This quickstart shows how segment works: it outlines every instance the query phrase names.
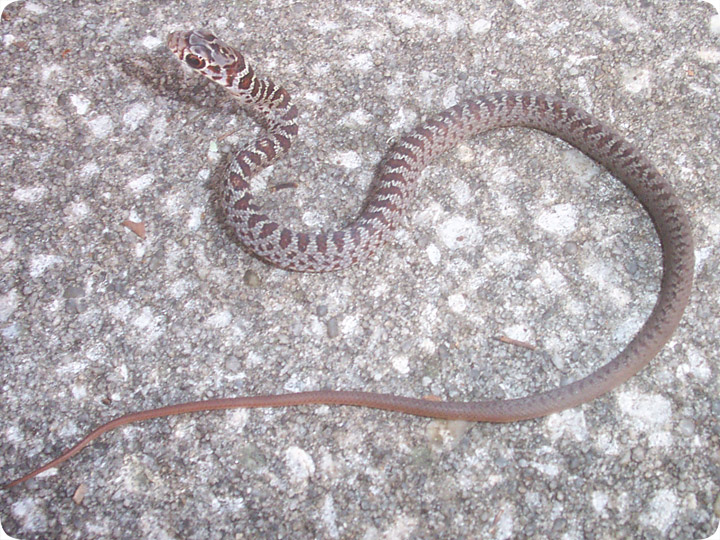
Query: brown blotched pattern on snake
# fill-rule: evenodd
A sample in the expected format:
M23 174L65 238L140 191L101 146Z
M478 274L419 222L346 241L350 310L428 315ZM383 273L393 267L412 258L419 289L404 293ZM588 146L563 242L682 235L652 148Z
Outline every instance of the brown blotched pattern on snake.
M233 157L221 200L229 221L241 242L261 258L284 269L309 272L324 272L344 268L368 257L397 225L401 215L413 197L417 181L424 167L440 154L472 135L501 127L520 126L541 130L563 139L605 167L632 191L649 213L661 241L663 256L663 275L659 296L650 316L628 345L612 360L584 378L552 390L519 399L464 402L435 401L362 391L325 390L297 393L216 399L172 405L156 409L131 413L100 426L59 457L5 486L9 488L69 459L100 435L128 423L181 413L243 407L276 407L309 404L356 405L437 418L500 422L534 418L584 403L614 388L642 369L658 352L674 332L688 302L693 278L694 257L691 227L683 208L671 187L650 162L617 133L587 113L558 98L531 92L498 92L466 100L428 119L394 145L381 165L377 181L359 217L337 232L298 233L271 220L254 201L249 189L252 176L287 152L298 132L297 111L286 91L268 80L259 79L241 54L205 31L175 32L169 36L168 46L184 64L227 89L236 100L260 115L268 133Z

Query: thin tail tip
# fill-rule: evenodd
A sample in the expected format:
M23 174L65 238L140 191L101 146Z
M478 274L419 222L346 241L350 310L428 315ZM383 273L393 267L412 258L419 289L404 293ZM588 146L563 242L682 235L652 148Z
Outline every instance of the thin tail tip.
M16 486L24 483L34 478L47 471L56 468L54 467L43 467L34 470L27 474L9 482L9 483L0 486L0 489L7 491Z

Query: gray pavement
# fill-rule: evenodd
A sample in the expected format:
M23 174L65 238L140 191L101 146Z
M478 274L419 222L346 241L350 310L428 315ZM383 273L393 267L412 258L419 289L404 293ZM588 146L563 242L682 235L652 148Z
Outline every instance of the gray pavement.
M715 531L720 515L720 406L717 357L720 244L720 24L710 3L686 0L554 2L531 0L249 2L29 1L11 3L0 22L0 481L7 482L54 456L98 424L129 411L204 398L325 388L362 389L465 400L526 395L580 377L610 359L639 327L654 302L660 274L659 245L647 216L620 183L562 142L525 130L507 130L468 140L427 169L415 204L394 239L371 261L340 273L304 276L271 268L242 251L220 219L215 186L224 154L257 136L260 129L216 88L184 71L162 44L170 30L207 27L246 52L261 72L288 88L300 110L301 138L289 156L258 177L258 193L272 213L298 228L332 227L355 215L389 143L427 115L477 93L502 89L532 89L561 95L607 121L641 147L675 185L694 223L697 259L695 295L679 330L651 365L615 391L577 409L538 420L502 425L444 422L355 408L310 407L197 414L147 422L110 433L57 470L0 494L0 519L7 534L21 539L42 538L559 538L705 538ZM537 345L535 352L500 342L502 335ZM124 219L146 224L144 240L122 225ZM296 189L271 190L282 183L297 183Z

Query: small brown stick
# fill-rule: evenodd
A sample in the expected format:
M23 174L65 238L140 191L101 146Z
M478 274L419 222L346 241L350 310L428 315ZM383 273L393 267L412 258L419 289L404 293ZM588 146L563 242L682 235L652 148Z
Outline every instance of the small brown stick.
M529 343L513 339L506 336L500 336L495 338L499 341L508 344L513 345L527 349L533 351L537 349L536 346Z
M240 130L240 128L236 128L221 135L217 137L217 141L219 142L232 135L236 133Z
M286 183L283 183L271 186L269 189L270 192L275 192L281 190L281 189L296 188L298 187L298 184L294 182L290 182Z

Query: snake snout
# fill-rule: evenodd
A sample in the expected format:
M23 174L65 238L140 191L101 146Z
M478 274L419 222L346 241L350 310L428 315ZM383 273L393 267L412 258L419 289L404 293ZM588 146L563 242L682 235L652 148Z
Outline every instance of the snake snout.
M203 30L194 30L187 33L190 44L195 44L199 42L205 42L204 44L212 42L217 41L216 36L210 32Z
M170 33L167 38L166 42L168 47L176 54L180 51L188 47L188 37L191 32L185 31L176 31Z

